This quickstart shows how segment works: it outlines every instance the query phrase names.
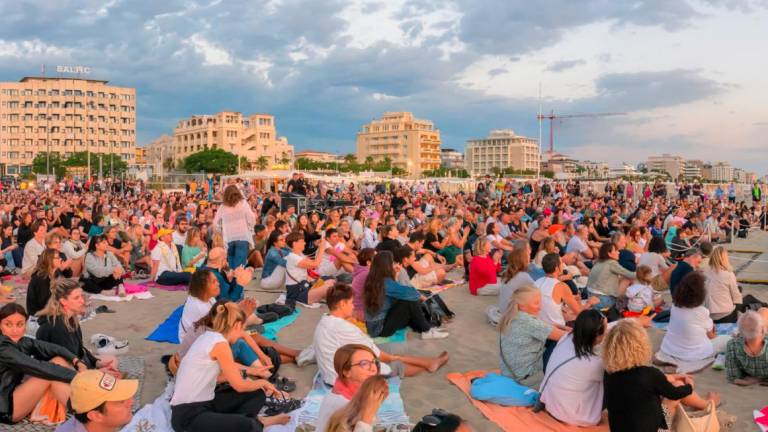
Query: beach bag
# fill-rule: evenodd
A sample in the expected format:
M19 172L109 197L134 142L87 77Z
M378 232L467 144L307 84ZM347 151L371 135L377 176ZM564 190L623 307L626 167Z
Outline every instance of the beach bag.
M430 326L434 328L439 328L442 324L442 320L440 315L436 312L428 305L426 301L420 303L421 310Z
M720 427L714 402L710 401L703 415L689 415L680 403L677 405L675 418L674 418L671 430L678 432L720 432Z
M281 318L292 314L293 312L290 307L283 305L272 303L258 306L256 310L257 314L276 313L280 319Z
M436 294L427 298L427 299L424 303L428 306L431 311L439 316L441 320L446 319L452 319L455 315L448 307L447 305L439 295L440 294Z
M473 399L493 403L504 406L512 406L529 407L534 405L538 398L538 392L532 389L517 383L514 379L494 373L488 373L483 377L472 380L470 393Z

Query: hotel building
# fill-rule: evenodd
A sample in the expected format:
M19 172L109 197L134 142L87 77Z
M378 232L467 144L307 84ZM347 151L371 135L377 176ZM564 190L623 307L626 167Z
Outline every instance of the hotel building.
M647 169L650 171L655 171L669 174L672 180L677 180L680 176L684 174L685 162L682 156L666 154L666 153L659 156L649 156L647 162Z
M108 81L75 77L24 77L18 82L0 82L0 174L18 174L30 172L33 159L40 152L58 153L64 159L76 152L88 152L102 154L118 154L127 164L132 164L135 158L136 104L136 92L134 88L108 86Z
M439 130L435 129L431 121L415 118L411 112L386 112L381 119L376 119L362 126L362 130L357 133L357 160L363 163L367 157L372 157L374 161L380 161L388 157L392 162L392 167L402 168L412 176L420 175L424 171L439 169L441 162L441 140Z
M492 130L488 138L468 140L465 156L465 167L471 176L481 176L493 173L493 168L503 169L510 168L517 170L527 170L535 172L539 166L541 159L537 139L516 135L514 131L510 129Z
M294 150L285 137L277 137L274 116L265 114L255 114L245 117L240 112L224 111L213 115L196 115L180 121L174 131L174 142L172 154L177 165L185 158L190 155L206 148L211 149L219 148L232 153L240 157L245 157L250 163L254 163L262 157L266 157L268 162L267 169L288 169L293 158Z

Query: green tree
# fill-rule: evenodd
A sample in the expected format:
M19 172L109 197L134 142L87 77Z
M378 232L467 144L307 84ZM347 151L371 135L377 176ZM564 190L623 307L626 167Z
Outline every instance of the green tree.
M267 157L265 156L260 156L255 163L257 168L261 171L263 171L267 169L269 162Z
M127 170L128 166L126 162L118 155L114 154L103 154L90 152L90 165L93 172L98 171L101 158L102 175L107 175L111 172L114 172L115 176L119 176ZM74 153L62 163L64 167L88 167L89 153L84 151Z
M167 170L173 170L175 167L175 162L174 158L170 157L167 157L163 162L163 168Z
M371 156L367 156L365 159L365 169L369 170L372 169L372 168L374 164L374 158Z
M203 172L219 174L233 174L237 171L238 160L236 155L221 149L206 149L190 155L184 159L182 165L187 173L198 172Z
M66 173L66 168L63 164L64 161L61 158L58 152L54 152L50 153L50 159L48 161L47 152L42 152L37 154L32 163L32 172L36 174L48 174L48 168L50 165L50 173L54 174L58 177L63 177Z
M280 157L279 163L282 165L290 165L291 161L291 160L284 152L281 158Z
M349 153L344 156L344 160L346 164L351 165L355 165L357 162L357 158L355 154Z

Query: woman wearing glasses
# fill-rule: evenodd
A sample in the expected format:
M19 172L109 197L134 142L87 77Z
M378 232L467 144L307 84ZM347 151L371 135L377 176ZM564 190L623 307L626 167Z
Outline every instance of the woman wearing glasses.
M339 348L334 355L334 368L338 376L331 392L325 396L321 404L316 425L316 430L325 431L331 416L337 411L347 405L360 388L364 381L368 378L379 374L379 368L380 362L374 353L368 346L357 344L348 344Z

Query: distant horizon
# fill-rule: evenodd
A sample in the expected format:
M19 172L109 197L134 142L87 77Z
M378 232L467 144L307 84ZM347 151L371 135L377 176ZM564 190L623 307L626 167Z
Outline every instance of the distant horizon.
M768 76L768 58L759 55L768 36L768 2L748 0L683 0L607 3L596 0L575 3L561 0L542 8L523 1L491 0L485 2L408 0L339 0L332 2L269 0L261 2L111 0L107 3L78 5L40 0L0 6L0 81L18 81L21 77L38 75L42 64L54 75L57 65L90 68L88 78L108 80L113 85L137 88L137 143L142 147L164 133L171 134L177 121L195 114L223 111L265 112L275 116L278 135L286 137L295 148L348 153L355 151L355 134L361 125L387 111L409 111L436 124L445 147L463 149L468 139L485 136L492 128L511 129L524 136L538 138L539 88L543 112L560 114L622 112L624 116L565 120L555 124L555 151L577 159L604 161L613 165L667 152L693 159L720 161L715 157L727 148L730 165L765 176L768 123Z

